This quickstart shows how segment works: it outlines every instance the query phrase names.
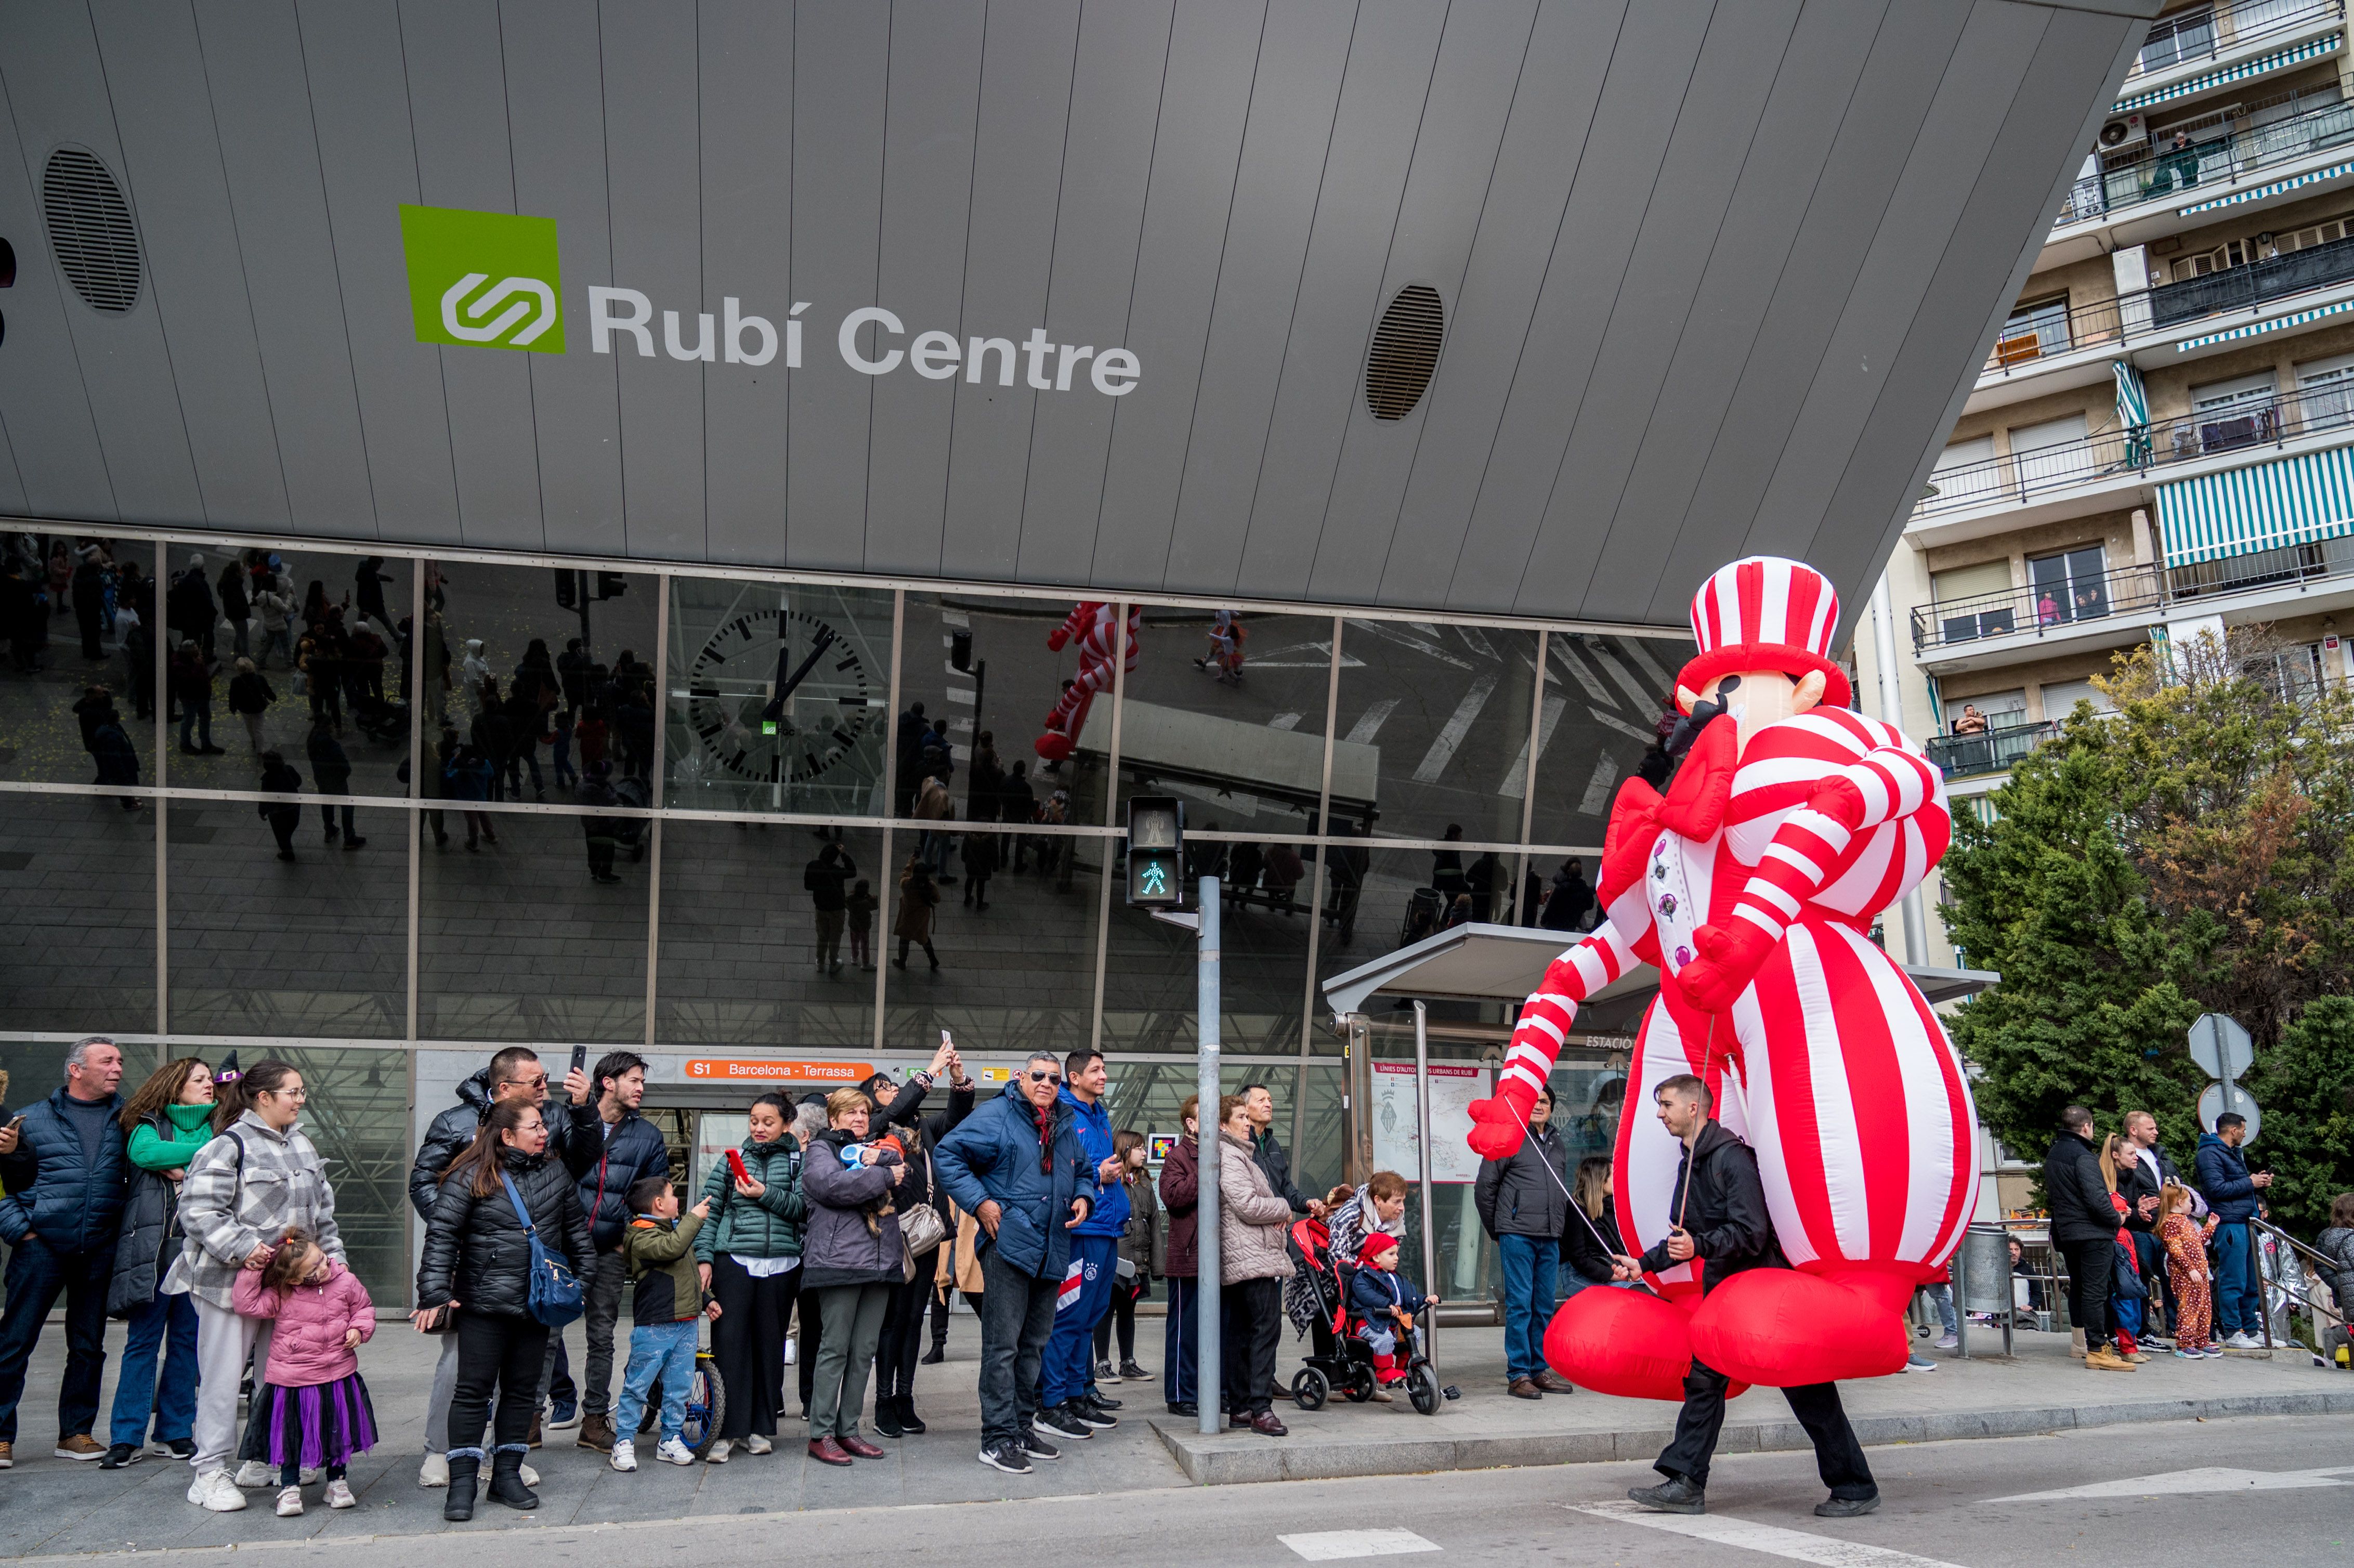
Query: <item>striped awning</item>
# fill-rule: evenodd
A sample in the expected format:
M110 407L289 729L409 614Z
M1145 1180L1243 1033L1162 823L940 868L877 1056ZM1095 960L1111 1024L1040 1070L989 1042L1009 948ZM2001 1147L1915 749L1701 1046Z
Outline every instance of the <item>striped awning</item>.
M2194 76L2116 101L2111 112L2126 113L2193 94L2219 86L2296 65L2336 50L2343 42L2343 32L2335 32L2294 47L2225 68Z
M2157 504L2168 565L2183 566L2354 534L2354 448L2341 447L2157 486Z
M2138 370L2126 359L2113 361L2113 377L2115 387L2115 406L2120 425L2129 428L2147 426L2149 420L2147 394Z
M2339 178L2354 171L2354 160L2348 160L2298 175L2243 190L2234 194L2179 208L2177 215L2186 217L2272 196L2306 186Z
M2349 299L2179 341L2173 345L2178 354L2221 343L2243 340L2303 325L2314 321L2354 310L2354 299Z

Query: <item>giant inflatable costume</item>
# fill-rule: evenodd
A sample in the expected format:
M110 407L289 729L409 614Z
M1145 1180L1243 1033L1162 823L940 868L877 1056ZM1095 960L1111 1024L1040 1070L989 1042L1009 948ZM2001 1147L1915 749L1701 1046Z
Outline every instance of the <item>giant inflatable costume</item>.
M1717 1118L1755 1149L1776 1236L1794 1270L1750 1270L1702 1298L1696 1260L1649 1279L1658 1293L1590 1288L1563 1306L1546 1335L1547 1360L1567 1378L1606 1393L1677 1400L1692 1355L1740 1383L1782 1387L1900 1372L1908 1354L1900 1312L1918 1283L1939 1277L1967 1221L1977 1175L1973 1110L1960 1061L1937 1019L1903 969L1869 938L1872 920L1921 880L1947 847L1951 821L1941 774L1899 730L1850 711L1849 681L1828 655L1840 613L1829 581L1801 562L1754 556L1718 570L1693 599L1691 626L1700 652L1681 672L1677 696L1691 749L1664 797L1638 779L1621 786L1608 827L1598 889L1606 920L1556 959L1523 1006L1495 1097L1473 1104L1472 1148L1490 1159L1512 1153L1582 1001L1642 962L1659 966L1661 990L1641 1022L1616 1146L1617 1221L1632 1252L1641 1253L1677 1224L1668 1208L1681 1148L1649 1113L1655 1086L1676 1074L1698 1075L1714 1093Z
M1043 732L1034 744L1037 756L1050 762L1060 762L1074 753L1095 695L1112 687L1119 661L1119 619L1115 603L1083 600L1048 637L1048 647L1056 652L1076 642L1078 659L1076 673L1044 722ZM1141 607L1130 605L1125 640L1125 669L1132 673L1137 664Z

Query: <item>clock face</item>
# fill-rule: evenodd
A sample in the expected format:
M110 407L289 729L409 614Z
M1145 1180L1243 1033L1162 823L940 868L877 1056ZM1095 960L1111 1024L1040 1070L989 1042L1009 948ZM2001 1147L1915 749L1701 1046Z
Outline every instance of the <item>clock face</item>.
M729 774L750 784L801 784L818 781L852 752L877 720L887 700L879 694L863 641L854 630L801 609L745 608L730 614L693 657L687 681L687 719L709 758Z

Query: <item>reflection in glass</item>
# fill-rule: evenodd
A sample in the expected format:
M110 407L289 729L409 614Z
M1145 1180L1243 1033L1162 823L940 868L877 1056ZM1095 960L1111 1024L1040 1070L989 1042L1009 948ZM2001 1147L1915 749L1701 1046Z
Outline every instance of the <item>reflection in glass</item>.
M436 845L429 831L420 848L419 1032L427 1039L634 1041L643 1040L648 905L646 820L493 810L481 813L485 830L478 850L463 848L459 813L449 813L450 843ZM610 835L614 882L597 880L599 831Z
M407 1061L401 1053L388 1050L272 1048L266 1053L297 1068L308 1095L300 1125L323 1155L334 1191L337 1225L352 1268L380 1308L409 1303L412 1291L404 1227L408 1206L406 1181L411 1160ZM264 1053L248 1051L242 1058L248 1067Z
M999 1053L1040 1048L1064 1052L1089 1037L1094 1002L1094 959L1104 840L1065 836L931 832L919 839L904 828L892 835L894 873L878 943L886 964L885 1046L894 1049L928 1048L946 1027L970 1051Z
M371 835L356 852L323 836L318 819L328 808L294 808L296 860L280 859L270 824L243 802L180 800L168 807L170 1023L175 1033L397 1039L405 1033L408 878L404 822L395 811L366 808L356 813Z
M882 878L881 835L758 823L671 821L664 822L657 1037L666 1042L779 1045L797 1049L869 1047L872 1044L876 887Z
M0 819L0 995L5 996L8 1030L151 1033L155 1030L154 822L148 810L124 811L111 797L12 794ZM29 1097L18 1089L11 1103L25 1104Z
M12 608L9 620L43 635L11 641L16 652L12 679L0 686L0 779L80 783L98 780L97 757L85 740L90 729L80 708L92 686L104 686L139 758L140 783L154 784L152 720L155 684L148 620L152 620L156 546L146 542L60 535L16 535L33 542L40 567L10 550L0 571L0 594ZM64 550L65 593L52 591L53 556Z
M670 633L668 716L669 790L665 804L712 810L789 811L825 815L879 815L888 705L892 594L880 590L675 577Z
M1618 783L1641 768L1645 752L1654 744L1660 717L1671 710L1675 676L1696 652L1691 641L1555 632L1548 638L1547 687L1540 713L1536 788L1531 816L1532 842L1599 847Z
M1200 874L1221 875L1221 1037L1230 1051L1261 1054L1296 1053L1299 1048L1309 934L1316 903L1313 868L1289 842L1229 843L1189 838L1188 896L1191 903ZM1197 1037L1198 941L1193 932L1152 918L1150 910L1128 907L1115 885L1107 947L1103 1039L1105 1051L1192 1051ZM1247 886L1236 878L1246 869L1254 873Z
M1332 619L1147 606L1139 632L1140 657L1126 679L1121 718L1119 794L1174 794L1185 800L1189 831L1224 830L1272 835L1312 833L1322 778ZM1091 800L1109 743L1108 727L1082 740L1078 762L1085 798ZM1362 820L1361 802L1342 800L1335 816Z
M1536 644L1534 632L1458 625L1351 619L1344 630L1333 772L1334 817L1371 816L1377 836L1441 839L1453 828L1468 841L1519 842Z

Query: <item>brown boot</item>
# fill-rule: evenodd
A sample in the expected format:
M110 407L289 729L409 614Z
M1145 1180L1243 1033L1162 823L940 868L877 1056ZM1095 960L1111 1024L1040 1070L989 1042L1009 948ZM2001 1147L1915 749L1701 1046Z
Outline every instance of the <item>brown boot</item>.
M591 1413L584 1416L577 1441L578 1446L608 1454L611 1452L616 1438L609 1414L602 1413Z

